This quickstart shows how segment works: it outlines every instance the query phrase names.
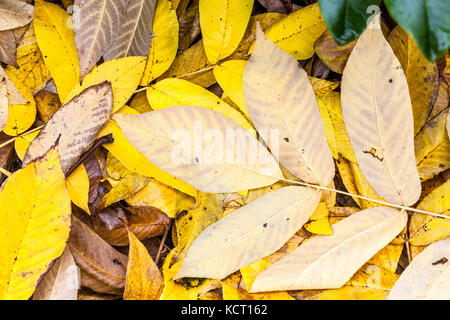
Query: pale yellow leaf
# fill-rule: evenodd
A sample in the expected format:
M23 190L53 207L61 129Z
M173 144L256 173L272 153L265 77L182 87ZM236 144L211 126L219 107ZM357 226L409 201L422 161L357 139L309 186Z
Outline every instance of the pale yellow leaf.
M233 212L207 228L196 238L189 250L175 279L190 277L221 279L245 266L278 250L295 232L301 228L315 210L320 200L321 192L308 188L291 186L276 190L249 204Z
M344 71L342 82L342 107L345 124L361 170L369 182L380 196L392 203L402 205L413 205L418 199L421 192L421 185L415 162L414 149L414 137L412 107L405 75L401 65L383 35L381 29L369 27L360 37L350 56Z
M188 183L200 191L213 193L234 192L270 185L282 178L279 166L265 148L250 134L240 127L232 120L214 111L199 107L187 106L178 106L163 109L139 115L129 115L117 114L113 117L120 127L125 136L139 152L143 154L153 163L161 169ZM239 148L235 147L236 139L240 141ZM206 139L201 138L206 132Z
M248 110L252 120L260 134L281 164L293 174L299 178L311 183L318 183L325 186L330 184L334 176L335 172L333 159L325 137L322 121L313 89L305 71L298 66L298 62L292 57L266 38L263 31L258 26L256 45L244 73L244 94ZM277 136L273 137L274 132L278 132Z
M450 258L450 236L431 244L414 259L409 266L405 269L392 289L388 299L393 300L450 300L450 265L448 261Z
M385 246L406 226L407 214L391 208L379 207L358 212L333 225L333 236L316 236L301 245L289 255L280 260L263 271L256 279L250 291L255 292L282 290L294 290L340 288L354 275L357 270L381 249Z

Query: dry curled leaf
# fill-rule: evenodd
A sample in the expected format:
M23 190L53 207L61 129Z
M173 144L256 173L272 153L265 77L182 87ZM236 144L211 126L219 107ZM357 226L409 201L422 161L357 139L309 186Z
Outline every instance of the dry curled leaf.
M25 166L33 160L41 156L43 151L54 143L60 137L60 146L59 150L62 168L64 172L68 171L81 154L91 146L99 131L108 121L112 112L113 100L111 85L108 83L103 83L98 85L90 87L74 98L68 103L61 107L52 117L38 135L32 142L29 147L23 161L23 166Z

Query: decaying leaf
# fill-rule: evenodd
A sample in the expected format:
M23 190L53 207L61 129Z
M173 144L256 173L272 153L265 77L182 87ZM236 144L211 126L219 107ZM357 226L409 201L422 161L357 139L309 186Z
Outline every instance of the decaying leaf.
M123 18L124 23L121 26L119 33L117 34L108 50L104 55L105 60L111 60L128 56L142 56L147 55L150 50L151 43L149 40L152 34L152 26L154 11L155 13L156 0L135 0L131 1L128 1L125 8L126 12Z
M69 249L66 249L62 255L53 265L41 281L38 286L33 296L33 300L77 300L77 296L80 285L79 272L72 255Z
M40 88L51 76L42 56L42 54L38 46L33 23L28 26L24 34L21 38L17 46L17 64L18 68L12 65L6 67L6 70L9 75L13 74L20 82L22 87L26 88L29 91L30 95ZM18 86L19 90L24 94L23 90Z
M437 217L422 215L424 214L414 214L411 218L409 226L410 240L409 238L410 243L416 246L425 246L439 240L450 236L450 220ZM450 180L447 180L445 183L436 188L420 202L417 208L447 215L450 215Z
M116 250L77 218L72 215L72 228L68 245L77 265L81 271L81 285L100 293L122 295L125 286L126 270L128 262L128 258Z
M33 18L34 8L33 6L23 1L19 0L3 0L0 4L0 31L2 31L17 28L25 25L32 21Z
M396 204L412 205L418 200L421 190L420 181L415 163L413 123L411 100L408 93L408 86L402 67L379 28L367 28L360 37L350 56L344 71L342 83L342 109L346 127L361 170L374 189L385 199Z
M90 87L77 96L57 111L33 141L28 149L23 162L23 166L25 166L36 158L40 157L46 148L52 145L60 136L60 145L59 152L63 171L67 172L80 155L90 147L100 130L108 121L112 111L113 97L110 83L102 83L102 84Z
M113 42L117 37L124 23L122 13L127 7L125 1L121 0L117 1L99 0L75 0L74 4L78 11L80 21L74 25L75 39L79 57L80 73L82 80L92 68L110 48Z
M8 64L12 66L17 67L16 56L17 45L13 30L7 30L3 31L0 31L0 61L6 64Z
M327 31L320 36L314 44L315 49L316 53L323 63L333 71L342 75L349 56L353 49L356 44L356 41L353 41L348 44L343 46L339 46L334 40L331 34Z

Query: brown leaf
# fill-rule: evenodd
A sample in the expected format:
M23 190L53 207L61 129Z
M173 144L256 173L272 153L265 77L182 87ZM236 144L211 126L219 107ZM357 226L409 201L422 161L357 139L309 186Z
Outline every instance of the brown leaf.
M124 289L126 274L126 267L128 263L128 258L116 250L77 218L72 215L72 230L70 234L69 246L76 263L81 271L81 285L89 288L97 292L116 295L121 295Z
M128 239L127 227L140 240L142 240L160 235L164 232L170 221L166 214L159 210L153 207L137 207L123 208L116 206L104 209L94 216L82 215L82 219L86 224L106 241L111 244L117 246L124 246L129 244Z
M24 167L33 160L41 156L60 136L59 153L63 170L66 173L82 154L91 146L98 134L98 133L109 120L112 111L113 101L113 95L110 83L106 82L90 87L75 97L68 103L60 108L53 116L30 145L25 155L23 162Z
M36 106L39 117L44 123L47 123L56 111L61 107L61 103L57 94L44 90L38 92L35 96Z
M89 198L88 202L90 211L95 213L95 204L99 196L100 192L99 188L102 178L102 174L100 166L98 160L93 156L91 156L83 162L85 169L89 179ZM102 195L101 194L100 199Z
M319 39L317 39L314 45L316 53L325 65L333 71L337 73L342 74L347 61L349 56L353 49L356 44L356 41L351 42L348 44L343 46L339 46L328 31L325 31Z
M4 31L0 31L0 62L11 65L15 67L18 67L16 60L16 41L13 30L6 30Z
M8 144L0 149L0 167L4 169L8 170L10 165L11 165L14 155L14 144ZM4 133L2 131L0 134L0 144L4 143L5 142L11 138ZM0 173L0 185L6 177L4 174Z
M2 0L0 3L0 31L12 29L27 25L33 18L34 11L34 7L30 5L23 1L17 0Z
M292 12L293 8L291 0L268 0L268 12L275 12L287 14Z
M108 49L104 56L105 60L111 60L129 56L145 56L149 54L151 43L150 38L152 34L152 23L156 4L156 0L129 0L125 9L126 13L124 14L122 19L124 21L118 34L113 40L112 44Z

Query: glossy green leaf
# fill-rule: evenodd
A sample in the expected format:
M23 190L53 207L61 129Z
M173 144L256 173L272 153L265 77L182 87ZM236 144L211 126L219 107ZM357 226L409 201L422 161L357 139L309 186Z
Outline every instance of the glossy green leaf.
M368 23L376 12L370 7L374 5L378 6L380 1L376 0L318 0L320 8L329 31L335 40L340 45L344 45L356 39L365 29Z
M431 61L434 61L445 54L450 45L450 5L448 0L444 1L440 0L385 0L385 3L391 15L412 37L415 41L426 58Z

